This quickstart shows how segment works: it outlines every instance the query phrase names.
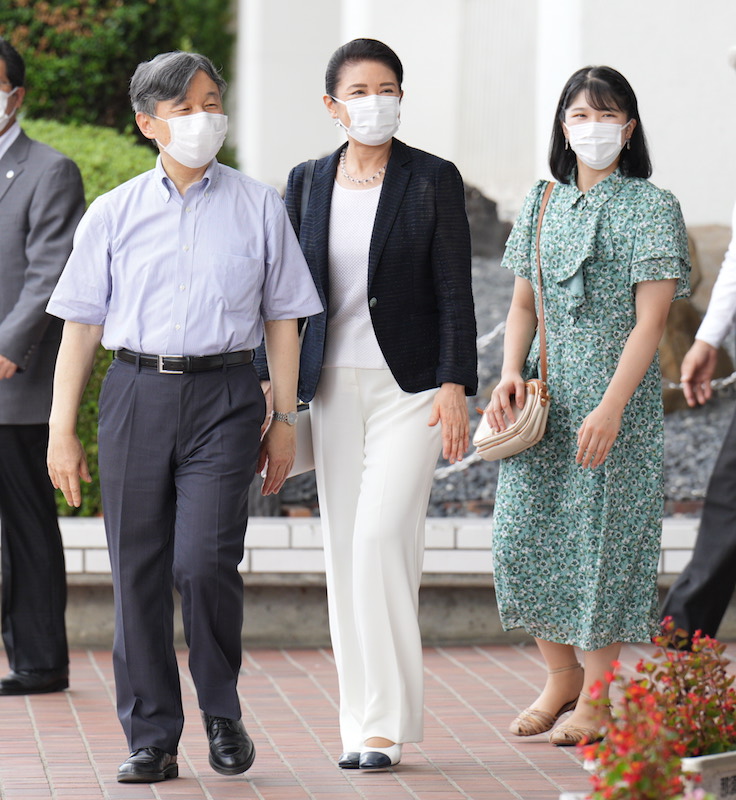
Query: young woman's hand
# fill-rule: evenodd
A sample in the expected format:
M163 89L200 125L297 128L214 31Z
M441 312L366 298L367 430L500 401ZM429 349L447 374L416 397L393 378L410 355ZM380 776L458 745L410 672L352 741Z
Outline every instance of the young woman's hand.
M576 456L576 462L584 467L598 467L604 462L619 433L621 422L621 413L613 410L601 403L584 420L577 435L578 449Z
M508 425L515 422L515 415L514 408L522 409L525 401L525 383L520 373L514 373L503 376L493 391L491 400L484 412L487 416L492 429L496 431L504 431Z

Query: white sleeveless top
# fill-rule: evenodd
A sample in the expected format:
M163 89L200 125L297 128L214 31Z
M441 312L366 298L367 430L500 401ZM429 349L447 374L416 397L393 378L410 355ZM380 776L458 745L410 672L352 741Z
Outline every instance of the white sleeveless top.
M323 366L380 369L388 368L376 338L369 312L367 287L369 250L382 184L369 189L354 190L346 189L335 182L332 194L328 246L329 286L329 310Z

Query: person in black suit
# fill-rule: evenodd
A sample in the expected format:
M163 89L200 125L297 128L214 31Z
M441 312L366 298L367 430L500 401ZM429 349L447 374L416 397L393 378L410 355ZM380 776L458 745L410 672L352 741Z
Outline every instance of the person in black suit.
M61 336L62 323L44 310L72 247L73 234L85 208L82 178L75 162L42 143L28 138L16 119L25 95L25 65L22 57L8 41L0 39L0 512L2 544L2 636L11 672L0 679L0 696L57 692L68 688L68 652L65 626L66 584L65 561L53 489L45 469L54 366Z
M297 165L289 175L286 203L326 312L310 318L303 340L298 394L302 401L310 401L318 493L324 536L330 627L340 686L341 768L384 769L399 762L402 744L423 739L423 666L417 611L423 556L425 517L436 463L440 452L452 463L461 459L469 444L469 421L466 398L477 390L476 329L471 284L469 232L462 179L455 165L392 138L398 127L403 68L395 52L377 40L356 39L336 50L327 66L324 102L332 119L347 131L347 144L316 162L308 203L299 225L306 164Z

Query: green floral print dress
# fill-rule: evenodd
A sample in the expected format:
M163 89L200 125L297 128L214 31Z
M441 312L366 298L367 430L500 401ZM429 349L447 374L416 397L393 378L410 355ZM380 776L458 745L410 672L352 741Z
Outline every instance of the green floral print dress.
M498 605L504 629L522 628L535 637L592 650L617 642L646 642L658 631L657 576L663 509L663 417L659 363L656 357L625 409L619 434L603 466L585 469L575 463L578 430L587 414L598 405L614 373L628 336L635 325L635 286L641 281L677 279L676 298L689 295L689 259L685 226L676 197L643 179L622 177L618 169L583 195L574 182L555 185L543 218L541 251L551 406L546 434L538 445L501 463L493 522L494 575ZM532 282L537 297L535 238L538 210L546 182L541 180L529 193L507 243L503 265ZM524 369L525 378L538 376L539 342L535 336Z

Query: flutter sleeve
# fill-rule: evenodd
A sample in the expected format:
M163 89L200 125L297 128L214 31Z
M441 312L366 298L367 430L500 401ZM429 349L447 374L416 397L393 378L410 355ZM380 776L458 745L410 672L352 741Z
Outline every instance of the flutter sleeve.
M686 297L690 295L690 263L686 228L679 203L671 192L661 191L656 201L648 204L646 210L642 212L638 221L631 265L630 281L632 286L643 281L677 279L677 285L673 300Z
M502 259L501 266L511 270L518 276L528 280L532 280L532 272L535 268L534 251L536 236L536 225L541 196L547 184L546 180L540 180L530 190L525 199L506 243L504 255Z

